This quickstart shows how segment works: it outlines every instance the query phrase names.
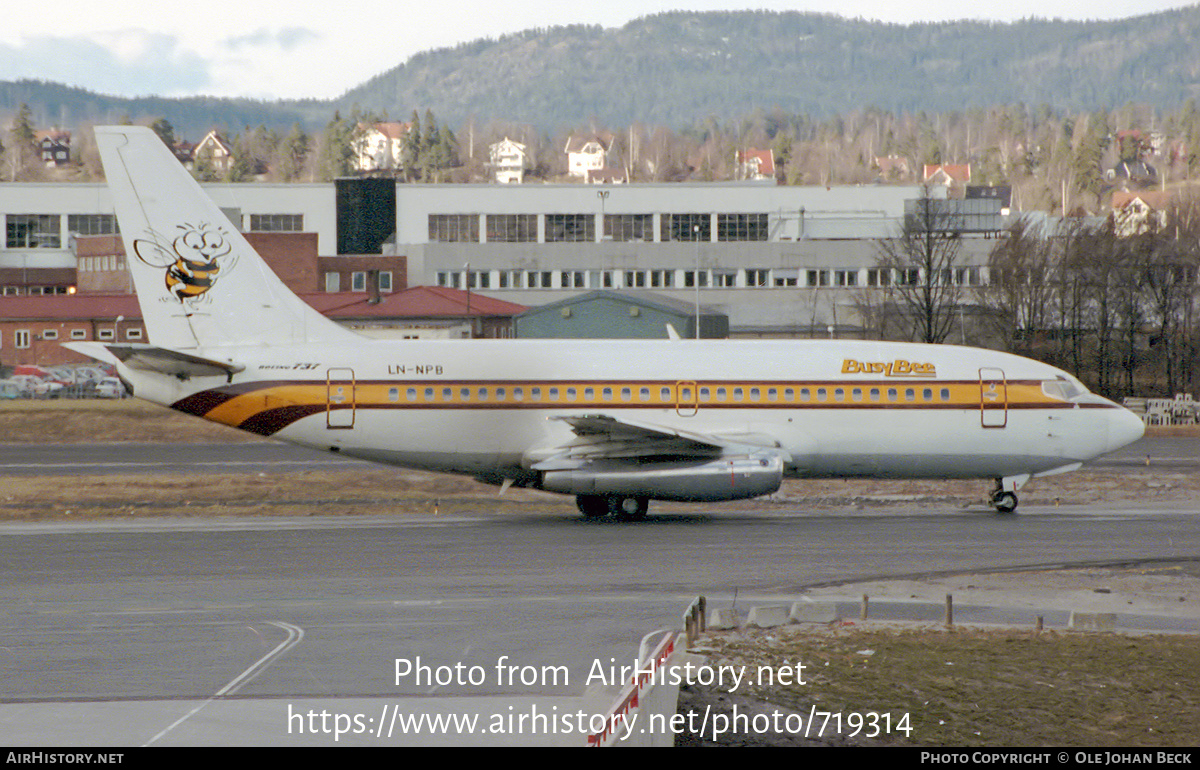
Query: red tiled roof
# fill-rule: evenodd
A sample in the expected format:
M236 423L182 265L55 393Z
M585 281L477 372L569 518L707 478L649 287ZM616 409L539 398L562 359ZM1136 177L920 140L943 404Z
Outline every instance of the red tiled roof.
M1135 200L1140 200L1153 209L1160 210L1169 205L1173 197L1171 191L1148 191L1130 192L1117 190L1113 192L1111 207L1115 210L1123 208Z
M379 304L370 304L367 293L313 293L301 295L301 299L318 311L333 319L370 317L403 318L515 316L526 311L528 307L472 292L466 291L443 287L419 286L392 293L382 293ZM53 320L77 320L106 319L124 316L126 320L142 320L141 310L135 295L105 295L78 294L50 296L10 296L0 299L0 320L36 319Z
M971 169L969 164L925 164L923 168L923 179L928 182L940 171L946 175L951 181L962 183L969 183L971 178Z
M0 300L0 320L36 319L55 320L79 320L106 319L123 316L128 320L139 320L143 317L135 295L76 294L71 295L19 296L7 296Z
M738 156L738 161L744 164L748 164L756 160L758 161L758 173L765 176L773 176L775 171L773 152L771 149L762 150L750 148L744 151L739 151Z
M333 319L367 317L412 318L453 317L514 316L526 311L528 307L483 295L474 291L468 292L447 287L415 286L401 291L381 294L380 303L371 305L367 293L325 293L300 295L302 299L323 314Z

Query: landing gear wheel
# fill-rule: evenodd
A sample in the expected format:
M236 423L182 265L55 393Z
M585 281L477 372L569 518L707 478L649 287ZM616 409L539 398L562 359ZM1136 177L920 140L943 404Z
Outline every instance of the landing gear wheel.
M593 519L603 517L609 513L609 502L608 498L598 495L580 495L576 497L577 506L585 519Z
M635 521L644 519L648 509L648 499L641 497L625 497L616 496L608 498L609 509L617 519L624 521Z
M991 503L998 513L1007 514L1014 512L1018 504L1018 499L1016 493L1000 490L998 490L992 494Z

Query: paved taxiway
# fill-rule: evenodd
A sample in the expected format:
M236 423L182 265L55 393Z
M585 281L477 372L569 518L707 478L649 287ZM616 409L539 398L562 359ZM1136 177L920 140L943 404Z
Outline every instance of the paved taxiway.
M219 473L319 470L341 470L349 464L370 465L334 454L275 442L246 442L202 444L148 443L65 444L51 445L21 444L0 444L0 475L97 475L134 473L151 470L162 473ZM1200 466L1200 441L1193 437L1151 436L1091 463L1087 467L1112 470L1124 467L1146 467L1147 457L1156 468L1182 470Z
M217 522L150 520L126 523L7 525L0 528L3 580L0 591L0 688L9 718L21 722L21 709L39 709L41 730L47 710L65 702L165 700L179 705L128 716L130 706L89 707L87 720L54 721L51 734L7 734L52 744L140 744L163 732L191 702L204 703L275 648L287 647L236 689L237 698L268 698L276 710L304 698L453 695L578 695L595 659L629 661L643 632L677 624L685 604L700 593L715 603L769 601L792 597L806 585L874 576L1052 563L1200 555L1200 522L1196 511L1023 508L1019 516L893 509L849 515L799 511L721 511L659 516L637 524L583 521L572 515L499 514L482 506L477 514L446 517L249 519ZM568 686L429 687L394 681L394 660L420 658L428 666L493 665L504 654L516 666L567 666ZM256 728L254 743L289 743L283 716ZM187 741L188 731L177 728L158 742Z
M480 508L452 517L230 519L0 525L0 701L0 726L12 742L71 745L211 742L215 734L236 743L292 743L280 712L290 703L447 696L562 698L579 694L595 660L629 662L643 632L678 624L681 611L694 596L704 593L713 604L788 601L807 585L881 576L1041 564L1185 557L1200 555L1200 504L1196 505L1159 509L1023 506L1018 516L1004 517L977 511L893 508L847 512L779 508L657 515L642 523L586 522L571 514L526 514ZM346 468L345 458L272 443L194 445L0 446L0 475L135 473L152 469L183 473ZM516 666L566 666L570 684L537 686L426 686L394 681L394 660L420 658L426 666L492 666L503 655ZM1103 460L1098 467L1144 466L1195 467L1198 441L1154 436ZM235 700L204 704L236 683ZM269 703L255 721L238 711ZM214 732L195 732L206 720L217 720Z

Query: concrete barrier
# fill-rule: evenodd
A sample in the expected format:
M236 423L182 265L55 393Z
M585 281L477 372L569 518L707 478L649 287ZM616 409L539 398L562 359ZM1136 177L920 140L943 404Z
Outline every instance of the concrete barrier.
M1069 619L1068 628L1075 630L1094 631L1114 631L1116 626L1116 613L1087 613L1072 611Z
M789 607L779 606L767 606L765 607L755 607L750 610L747 622L748 625L767 628L789 624Z
M736 610L732 608L719 609L715 608L709 611L707 628L717 630L730 630L738 627L738 618Z
M792 604L789 616L791 621L799 623L831 623L840 619L836 603L830 602L797 601Z

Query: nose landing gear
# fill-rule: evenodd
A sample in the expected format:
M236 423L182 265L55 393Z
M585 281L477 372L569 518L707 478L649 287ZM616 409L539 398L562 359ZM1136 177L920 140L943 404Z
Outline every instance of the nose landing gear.
M1001 489L995 491L991 494L990 503L995 508L998 513L1008 514L1014 512L1018 504L1018 500L1017 495L1013 492L1008 492Z
M1029 473L1016 476L997 478L995 487L990 495L990 503L998 513L1007 514L1013 513L1018 505L1017 491L1030 479Z

